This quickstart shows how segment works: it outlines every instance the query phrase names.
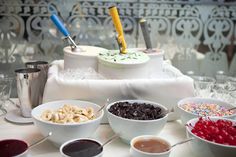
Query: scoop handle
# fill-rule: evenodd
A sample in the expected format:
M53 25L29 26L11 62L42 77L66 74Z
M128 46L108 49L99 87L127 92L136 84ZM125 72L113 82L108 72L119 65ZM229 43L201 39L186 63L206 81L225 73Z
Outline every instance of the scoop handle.
M52 14L50 18L51 18L52 22L55 24L58 29L64 36L68 37L70 35L68 31L64 25L61 21L56 14Z
M148 27L147 21L145 19L141 19L139 22L141 27L142 32L146 46L147 49L152 49L152 46L149 32Z
M118 34L117 40L121 47L121 53L126 53L126 49L127 47L126 42L124 36L123 29L120 19L117 8L115 6L111 6L110 8L109 6L109 12L112 18L113 23Z

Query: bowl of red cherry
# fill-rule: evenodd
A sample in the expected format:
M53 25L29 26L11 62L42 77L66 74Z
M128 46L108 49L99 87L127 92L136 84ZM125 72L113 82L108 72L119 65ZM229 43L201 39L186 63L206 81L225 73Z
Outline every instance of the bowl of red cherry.
M195 139L190 142L190 144L192 149L196 154L197 156L214 157L235 157L236 151L236 121L230 119L215 117L205 117L203 118L197 118L189 120L186 125L187 135L187 136Z

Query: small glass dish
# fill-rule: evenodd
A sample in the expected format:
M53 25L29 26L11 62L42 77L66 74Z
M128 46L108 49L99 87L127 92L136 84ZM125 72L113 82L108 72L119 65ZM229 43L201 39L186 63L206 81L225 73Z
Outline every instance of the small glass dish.
M0 116L3 115L5 115L7 112L4 106L5 102L4 96L4 92L3 92L6 87L5 85L0 85Z
M202 76L192 76L192 77L194 80L195 95L199 97L211 97L212 92L212 88L214 87L215 82L216 82L214 78L210 77Z
M5 105L6 101L10 101L11 103L10 98L10 97L12 86L13 78L9 77L6 75L1 74L0 77L0 108L1 112L0 115L3 115L7 113L7 110L5 108L6 106Z

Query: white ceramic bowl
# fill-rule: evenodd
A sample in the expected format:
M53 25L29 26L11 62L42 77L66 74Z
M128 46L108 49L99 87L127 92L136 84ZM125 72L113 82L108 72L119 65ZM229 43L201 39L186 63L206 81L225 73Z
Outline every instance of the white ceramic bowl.
M100 145L101 145L103 144L98 141L94 139L86 138L79 138L77 139L73 139L68 141L64 143L60 146L60 152L63 157L71 157L67 155L63 152L63 149L65 146L78 140L90 140L95 142L99 144ZM102 157L103 155L103 149L100 153L95 156L92 157Z
M191 128L186 126L187 137L191 137L195 138L194 140L190 141L191 148L192 150L197 156L202 157L235 157L236 151L236 146L232 146L215 143L201 138L197 136L191 132ZM198 120L198 118L194 118L187 122L187 124L191 124L193 127L195 124ZM217 117L210 117L211 120L215 121L219 119L229 120L235 123L236 123L236 121L231 120L229 119Z
M100 123L103 116L104 112L102 111L98 114L96 119L81 123L71 124L60 124L48 122L41 119L40 117L43 111L48 110L48 109L55 110L61 107L66 104L74 105L85 108L86 107L90 107L94 108L95 112L100 108L100 106L90 102L77 100L61 100L59 101L55 101L46 103L38 106L32 110L32 116L34 123L36 126L44 136L48 135L49 132L52 132L52 134L49 138L49 140L55 144L58 147L65 142L76 138L85 138L91 136L95 131L98 127Z
M131 139L137 136L144 135L157 135L163 128L167 121L167 120L168 115L167 114L163 117L159 119L151 120L136 120L123 118L115 115L108 111L111 106L118 102L126 102L135 103L133 102L140 103L145 103L150 104L154 106L157 106L161 108L166 111L168 109L167 108L157 103L143 100L124 100L120 101L114 102L108 105L106 109L108 120L111 127L114 132L120 135L121 138L124 142L129 143Z
M180 107L181 105L189 103L197 103L195 104L208 103L215 104L226 107L226 108L230 108L235 107L230 104L226 102L219 100L211 98L207 98L191 97L187 97L189 98L185 98L179 101L177 105L177 109L176 107L178 114L179 112L180 118L183 124L187 124L185 123L187 122L191 119L196 118L199 116L195 114L194 114L190 112L186 111ZM235 119L236 118L236 114L234 114L227 116L222 116L225 118Z
M168 151L161 153L152 153L144 152L139 150L134 147L134 143L139 140L144 139L146 140L151 139L155 139L165 141L169 146L170 148L171 146L171 144L167 141L159 137L151 135L140 135L142 136L138 136L132 139L130 143L130 153L132 157L168 157L170 155L171 149L168 150Z

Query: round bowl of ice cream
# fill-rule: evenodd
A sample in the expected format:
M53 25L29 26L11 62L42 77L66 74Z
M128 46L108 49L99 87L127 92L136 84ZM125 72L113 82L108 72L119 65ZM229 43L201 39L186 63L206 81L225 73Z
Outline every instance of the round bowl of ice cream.
M163 66L164 50L162 49L156 49L154 50L146 50L147 54L150 58L150 61L148 62L148 66L150 70L150 75L154 75L156 74L161 75L161 74L163 70Z
M119 50L110 50L98 54L98 72L107 78L112 79L141 79L148 78L147 64L150 58L149 59L148 55L142 52L133 50L129 50L126 54L122 54Z
M143 52L147 54L150 58L150 61L148 62L147 71L149 71L149 76L152 77L152 76L155 77L157 75L162 75L163 69L164 52L164 50L162 49L153 49L137 48L132 48L129 50L134 50Z
M97 57L99 53L108 51L109 50L100 47L90 46L81 46L83 45L79 46L79 49L72 51L70 46L68 46L63 49L64 53L64 69L70 69L87 68L93 68L96 72L98 68L98 64Z

